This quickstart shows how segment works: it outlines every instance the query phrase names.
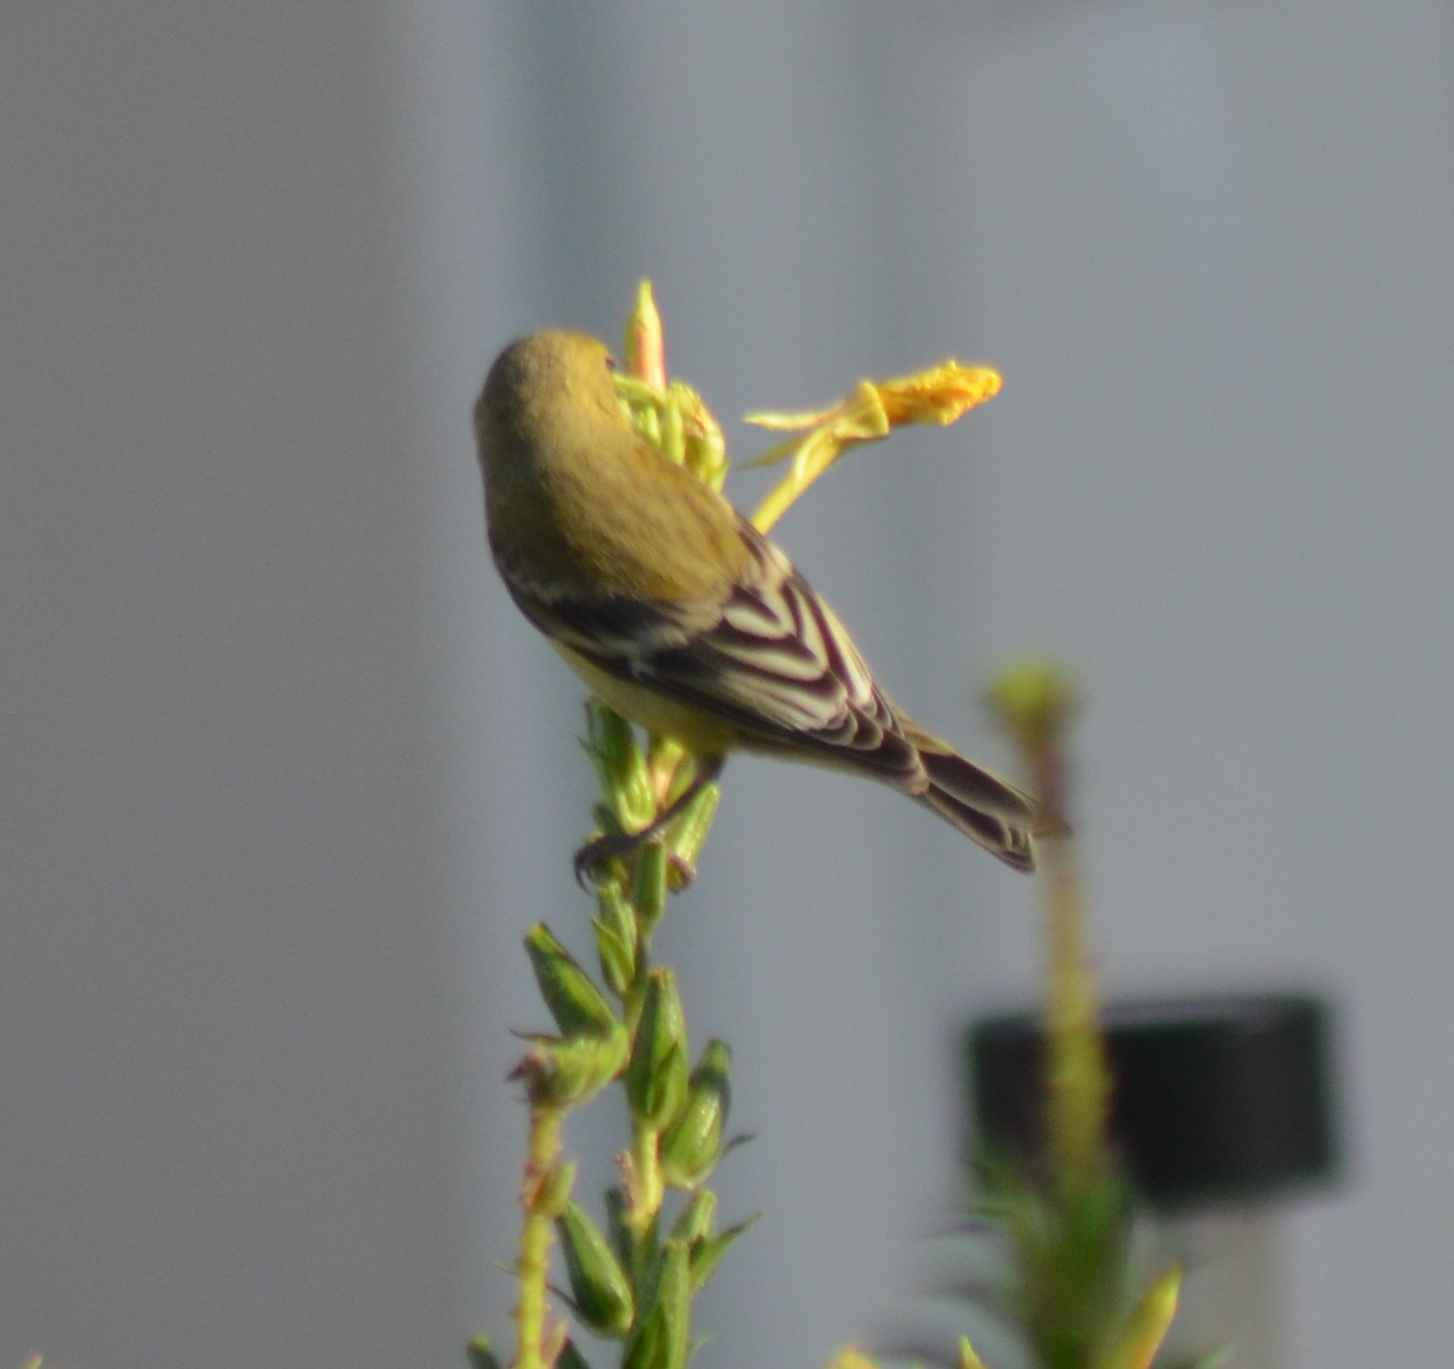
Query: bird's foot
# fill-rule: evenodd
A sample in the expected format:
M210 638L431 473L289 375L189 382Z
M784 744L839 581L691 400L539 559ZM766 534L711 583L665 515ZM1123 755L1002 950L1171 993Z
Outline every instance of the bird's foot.
M573 868L576 880L585 891L594 892L602 868L611 861L627 857L653 836L649 831L629 836L601 836L579 848L573 858ZM670 886L673 892L679 892L691 886L697 876L695 866L679 853L668 853Z
M599 871L607 862L626 857L645 843L660 836L695 800L704 788L716 782L722 768L722 757L716 757L698 762L698 771L691 784L647 827L631 835L602 835L585 844L574 854L573 867L577 882L588 892L593 892ZM668 853L669 867L676 877L672 887L678 891L689 886L695 879L695 868L691 862L677 853Z
M641 845L647 834L640 833L633 835L605 835L595 838L577 850L573 858L573 870L578 884L588 892L594 892L601 870L608 862L626 857Z

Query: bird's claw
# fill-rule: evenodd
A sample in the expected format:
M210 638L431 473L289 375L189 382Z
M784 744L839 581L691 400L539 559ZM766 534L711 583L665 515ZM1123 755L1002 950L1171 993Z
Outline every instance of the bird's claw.
M573 869L577 883L588 893L594 893L599 871L607 862L626 856L640 844L636 837L603 835L592 840L577 850L573 858Z
M603 835L592 840L577 850L573 858L573 870L578 884L588 893L594 893L601 868L610 861L623 858L639 848L646 838L645 832L629 836ZM667 857L674 893L688 888L696 878L695 866L681 854L672 852Z

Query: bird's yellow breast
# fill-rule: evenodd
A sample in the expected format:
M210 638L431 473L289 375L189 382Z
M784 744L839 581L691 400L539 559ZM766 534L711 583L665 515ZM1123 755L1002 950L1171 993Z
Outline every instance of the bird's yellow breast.
M721 756L740 742L732 727L700 709L643 686L607 673L578 653L552 639L551 644L598 698L624 717L650 730L673 738L702 756Z

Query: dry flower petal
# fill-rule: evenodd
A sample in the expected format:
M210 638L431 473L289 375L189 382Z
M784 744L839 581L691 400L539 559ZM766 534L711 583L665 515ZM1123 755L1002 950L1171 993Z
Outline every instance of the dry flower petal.
M963 366L951 358L938 366L917 374L881 382L863 381L840 404L815 412L751 414L746 421L773 431L803 431L802 437L788 439L748 465L761 466L792 458L792 468L754 514L752 521L759 531L767 532L799 496L853 444L881 440L895 427L921 423L950 424L970 408L995 396L1001 385L999 374L987 368Z

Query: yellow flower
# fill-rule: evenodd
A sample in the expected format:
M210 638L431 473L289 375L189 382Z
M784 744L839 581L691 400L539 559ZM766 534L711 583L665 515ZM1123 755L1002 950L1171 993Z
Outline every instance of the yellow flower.
M838 405L811 413L759 413L746 416L746 421L775 431L808 431L781 444L749 464L763 466L792 458L791 470L759 507L751 520L760 532L768 531L792 503L852 445L880 440L896 427L927 423L950 425L971 408L994 397L1002 383L998 373L988 368L965 366L951 358L936 367L908 376L880 382L864 380Z

